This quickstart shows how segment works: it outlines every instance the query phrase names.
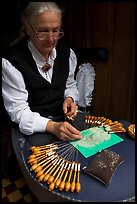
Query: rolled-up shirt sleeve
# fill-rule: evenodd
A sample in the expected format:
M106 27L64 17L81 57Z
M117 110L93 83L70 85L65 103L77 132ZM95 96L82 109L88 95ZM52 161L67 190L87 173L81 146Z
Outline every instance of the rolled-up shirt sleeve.
M76 80L74 80L74 75L77 64L77 58L73 50L71 49L70 50L69 66L69 74L66 84L65 97L65 98L69 96L72 97L75 103L78 103L79 98L79 94L76 83Z
M19 124L19 128L21 132L27 135L34 134L32 133L39 132L45 132L47 121L48 123L49 119L44 117L40 116L40 114L36 112L32 112L27 101L28 99L28 92L27 92L22 74L7 60L3 58L2 59L2 95L4 100L4 104L5 108L9 115L12 121Z

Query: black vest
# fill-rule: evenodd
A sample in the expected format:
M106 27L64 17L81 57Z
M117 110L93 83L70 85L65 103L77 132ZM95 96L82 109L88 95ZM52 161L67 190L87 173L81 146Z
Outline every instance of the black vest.
M12 65L22 73L28 93L28 101L30 108L32 111L40 113L41 116L49 116L47 115L56 116L62 116L63 114L63 109L64 93L66 86L66 81L68 77L69 71L69 63L70 49L65 46L60 42L59 41L56 47L57 52L57 56L54 62L53 73L52 81L51 84L45 79L42 77L37 69L36 64L34 60L28 47L27 42L28 41L24 40L23 41L16 45L15 45L8 49L9 50L5 53L3 57L7 59Z

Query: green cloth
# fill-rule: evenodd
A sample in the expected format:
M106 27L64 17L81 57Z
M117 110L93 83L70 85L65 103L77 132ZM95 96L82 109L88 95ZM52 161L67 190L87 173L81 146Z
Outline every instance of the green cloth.
M111 146L123 141L124 140L117 135L113 133L108 134L104 129L103 127L93 127L86 130L81 131L82 137L82 139L69 142L83 155L83 156L87 158L95 154L101 150L105 149Z

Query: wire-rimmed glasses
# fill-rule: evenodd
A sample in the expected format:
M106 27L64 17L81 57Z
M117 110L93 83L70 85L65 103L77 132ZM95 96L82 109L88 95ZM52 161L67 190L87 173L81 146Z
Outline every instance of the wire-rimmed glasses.
M55 30L51 31L38 31L40 32L35 31L35 29L31 26L33 25L29 24L32 30L35 34L39 40L43 40L47 39L52 33L52 37L55 39L60 39L64 36L64 32L61 30L57 30L53 31Z

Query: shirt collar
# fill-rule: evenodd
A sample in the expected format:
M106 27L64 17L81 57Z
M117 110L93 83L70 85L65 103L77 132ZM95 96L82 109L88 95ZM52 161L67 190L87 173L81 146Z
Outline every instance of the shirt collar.
M35 60L39 62L41 64L45 63L45 59L44 58L41 54L36 48L33 43L29 40L28 42L28 46ZM52 60L54 61L57 55L56 48L54 47L49 57L49 61Z

